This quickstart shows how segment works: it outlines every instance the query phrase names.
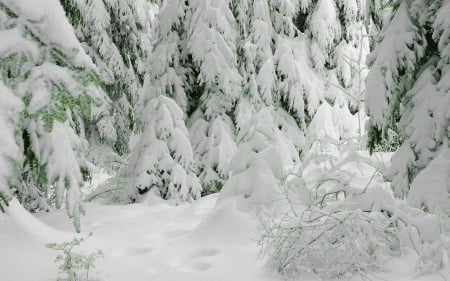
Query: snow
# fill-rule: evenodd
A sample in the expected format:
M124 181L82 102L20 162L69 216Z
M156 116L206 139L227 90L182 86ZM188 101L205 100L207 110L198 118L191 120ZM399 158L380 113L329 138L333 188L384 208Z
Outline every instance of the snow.
M20 116L19 112L23 109L23 105L19 98L14 96L12 92L0 80L0 132L1 130L0 139L1 146L0 151L0 194L9 194L7 186L8 179L14 174L12 165L8 161L12 159L19 162L21 158L20 150L15 140L15 136L14 132Z
M222 281L236 280L249 281L314 280L338 277L350 280L450 280L450 184L449 111L450 0L436 1L427 8L427 0L397 1L391 19L387 19L391 7L378 12L387 1L351 0L171 0L150 4L145 0L76 0L72 1L42 0L0 0L0 55L5 60L0 70L0 206L6 213L0 213L0 281L48 281L58 279L57 253L45 245L89 237L77 250L88 254L100 249L104 256L95 261L99 281L176 281ZM365 103L370 116L369 144L377 131L398 133L400 145L395 153L361 151L365 139ZM87 184L80 168L87 168L95 177ZM384 17L380 38L376 39L380 25L375 17ZM424 64L429 55L427 44L437 56ZM102 105L92 110L89 97ZM127 205L107 205L120 202L140 202ZM369 56L369 40L374 50ZM53 209L66 206L66 211ZM40 212L31 214L26 209Z
M382 128L382 125L386 122L385 117L390 109L388 108L396 105L395 89L403 87L403 83L399 83L400 78L399 69L403 69L407 73L414 72L414 65L424 54L424 47L418 43L422 40L416 26L414 26L408 14L408 7L406 2L402 2L391 22L383 33L384 39L368 57L368 63L372 64L370 72L367 77L367 90L366 101L372 121L377 127Z
M59 2L55 0L36 0L35 5L29 5L28 0L4 0L4 3L23 18L31 22L38 22L36 30L32 30L33 32L37 32L41 40L45 42L51 42L63 50L68 54L73 53L74 47L80 51L82 48L74 33L73 27L69 23ZM95 68L90 58L83 52L75 52L74 60L76 64L90 68Z
M444 144L438 156L431 161L426 168L417 175L411 186L410 192L408 196L408 203L414 206L419 206L424 205L433 213L442 213L446 214L450 209L448 200L450 193L450 151L447 145Z
M217 195L210 195L190 204L178 206L171 206L161 201L154 200L151 205L139 204L120 206L93 204L86 204L86 215L82 221L82 234L73 233L73 225L62 210L49 213L41 213L34 217L22 208L17 201L13 201L5 214L0 214L0 280L29 281L46 281L55 280L57 275L57 266L54 262L55 252L45 247L46 243L68 241L77 236L86 237L90 231L94 234L80 246L81 251L88 253L98 249L103 250L104 258L97 261L96 267L102 280L113 281L142 281L147 280L170 281L180 280L189 281L225 281L234 280L257 281L280 281L285 279L265 267L265 257L260 256L260 248L256 242L259 238L258 220L251 215L240 210L236 200L226 200L216 205ZM374 279L405 281L409 280L426 281L442 280L450 277L450 270L448 266L442 270L429 275L417 275L413 270L417 256L412 250L403 256L389 261L387 269L383 272L370 273L366 276ZM295 280L313 281L317 279L304 275ZM361 276L350 280L366 280Z

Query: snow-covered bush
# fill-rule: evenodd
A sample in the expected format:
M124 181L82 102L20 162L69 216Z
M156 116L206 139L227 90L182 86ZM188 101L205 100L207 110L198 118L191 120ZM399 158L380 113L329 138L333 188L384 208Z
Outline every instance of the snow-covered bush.
M341 190L324 195L321 200L310 206L300 205L296 202L289 202L293 211L280 219L266 222L266 231L261 242L269 255L269 264L281 273L290 276L303 272L309 272L325 279L342 277L369 270L379 269L388 258L398 250L398 243L393 220L388 217L378 205L374 208L369 205L363 207L363 204L378 204L377 198L372 197L379 195L384 196L385 191L380 189L358 194L346 194L344 199L339 199L329 203L325 203L328 197L338 198L343 197L345 192Z
M385 264L391 257L400 255L408 248L414 249L418 257L416 268L420 273L428 273L439 269L448 258L444 242L446 237L441 237L439 218L407 205L404 201L393 197L382 176L384 164L371 157L365 152L348 152L336 150L322 150L322 157L314 152L304 157L304 161L297 171L289 176L284 184L285 209L281 209L278 215L270 217L264 222L265 232L261 242L269 258L269 265L283 274L290 276L303 272L308 272L323 278L335 278L383 268Z
M394 230L389 219L380 212L365 212L359 209L353 210L339 209L332 205L330 208L320 209L311 208L301 214L297 222L292 219L271 227L264 236L268 243L271 265L284 275L292 275L296 273L309 272L327 279L351 275L362 271L378 269L388 257L389 248L392 244L396 244Z
M313 139L321 137L306 146L302 164L297 166L282 184L284 193L284 206L276 216L270 217L264 221L265 231L261 242L269 258L269 265L285 275L292 276L301 272L308 272L324 278L333 278L381 267L386 259L393 253L393 249L399 250L393 222L383 209L385 205L389 205L392 201L388 192L374 182L374 178L382 166L364 153L347 151L341 146L344 141L338 142L330 132L334 127L325 127L320 131L316 131L321 135L312 135ZM375 179L380 182L379 176Z

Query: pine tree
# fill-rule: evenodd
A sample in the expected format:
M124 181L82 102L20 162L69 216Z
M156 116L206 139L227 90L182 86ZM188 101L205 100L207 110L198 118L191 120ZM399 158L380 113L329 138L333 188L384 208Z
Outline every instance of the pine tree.
M449 83L449 23L450 1L424 1L418 0L410 3L403 0L397 5L390 21L382 33L383 37L370 58L372 68L368 76L367 89L367 105L370 116L369 143L372 149L381 142L387 139L389 130L396 132L401 144L392 159L392 163L386 174L391 180L396 196L407 197L411 204L422 207L429 211L437 211L448 210L448 194L450 190L447 179L450 167L448 143L449 135L449 110L450 106Z
M2 38L7 38L0 46L0 73L3 83L2 92L8 92L5 87L24 104L20 116L20 122L16 126L14 135L17 145L20 149L20 159L19 175L13 175L21 181L12 185L14 195L30 210L48 209L52 206L60 207L65 205L69 216L74 218L74 224L78 232L80 227L79 219L83 210L82 206L80 188L83 182L83 177L89 174L84 156L85 150L88 146L85 136L85 123L96 117L92 109L104 99L104 94L99 86L99 80L95 67L78 42L60 4L56 1L42 1L36 4L41 8L37 9L22 1L1 0L0 5L0 30ZM17 109L12 98L11 103L13 111ZM19 120L13 115L9 120ZM14 122L6 122L12 127ZM15 146L11 144L11 154Z
M135 127L135 115L134 111L147 69L146 62L151 46L150 38L151 34L150 24L151 22L149 13L154 7L144 0L91 0L87 1L79 0L60 0L71 23L75 28L78 39L83 43L83 47L99 69L101 75L101 79L112 102L111 112L113 128L108 124L111 131L108 135L103 134L99 136L104 143L111 144L120 155L129 152L128 141Z
M164 96L160 96L151 100L146 107L146 112L147 120L143 123L144 131L131 156L129 168L131 178L127 192L128 197L132 200L136 200L140 199L141 195L151 191L158 195L164 199L172 200L178 203L185 201L190 201L199 198L202 189L198 179L195 174L195 166L192 149L188 136L188 132L184 120L184 113L176 103L170 98Z

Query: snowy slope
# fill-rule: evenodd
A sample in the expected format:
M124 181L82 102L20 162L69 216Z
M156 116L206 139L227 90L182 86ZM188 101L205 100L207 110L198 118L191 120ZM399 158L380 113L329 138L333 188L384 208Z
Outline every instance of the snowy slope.
M152 205L137 204L122 206L86 204L87 215L82 219L82 228L84 236L91 231L95 234L82 244L82 251L90 252L100 248L105 256L96 263L102 280L115 281L234 281L282 281L282 277L264 267L264 258L259 257L260 248L255 241L258 237L258 225L256 220L236 209L236 205L233 199L216 205L216 194L201 199L192 204L175 207L156 200ZM64 211L39 214L37 219L23 210L17 202L13 202L8 209L7 214L0 214L0 281L47 281L56 280L58 266L54 263L55 251L45 248L45 243L71 240L74 235L71 223ZM373 280L428 281L450 279L450 272L448 265L442 272L431 275L417 277L413 271L415 258L412 253L406 257L390 262L387 272L365 275ZM297 280L307 281L316 279L302 275ZM350 280L368 280L361 277L355 277Z

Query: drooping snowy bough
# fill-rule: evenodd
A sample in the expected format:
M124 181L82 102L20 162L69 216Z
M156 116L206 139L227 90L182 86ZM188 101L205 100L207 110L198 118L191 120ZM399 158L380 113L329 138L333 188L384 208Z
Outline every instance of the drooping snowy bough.
M39 1L34 5L22 0L18 1L5 0L0 2L0 73L4 98L11 92L15 97L10 99L11 109L2 112L2 118L10 128L5 131L6 139L13 129L14 139L9 138L11 158L18 169L11 177L7 184L14 194L28 210L48 210L53 206L58 207L65 206L70 217L74 218L75 227L79 232L80 224L79 219L83 210L80 189L84 178L88 173L85 155L87 144L85 125L94 118L93 108L105 101L105 95L99 86L99 81L95 66L83 50L58 1ZM19 147L19 154L15 153L15 146ZM19 115L7 117L14 112Z

